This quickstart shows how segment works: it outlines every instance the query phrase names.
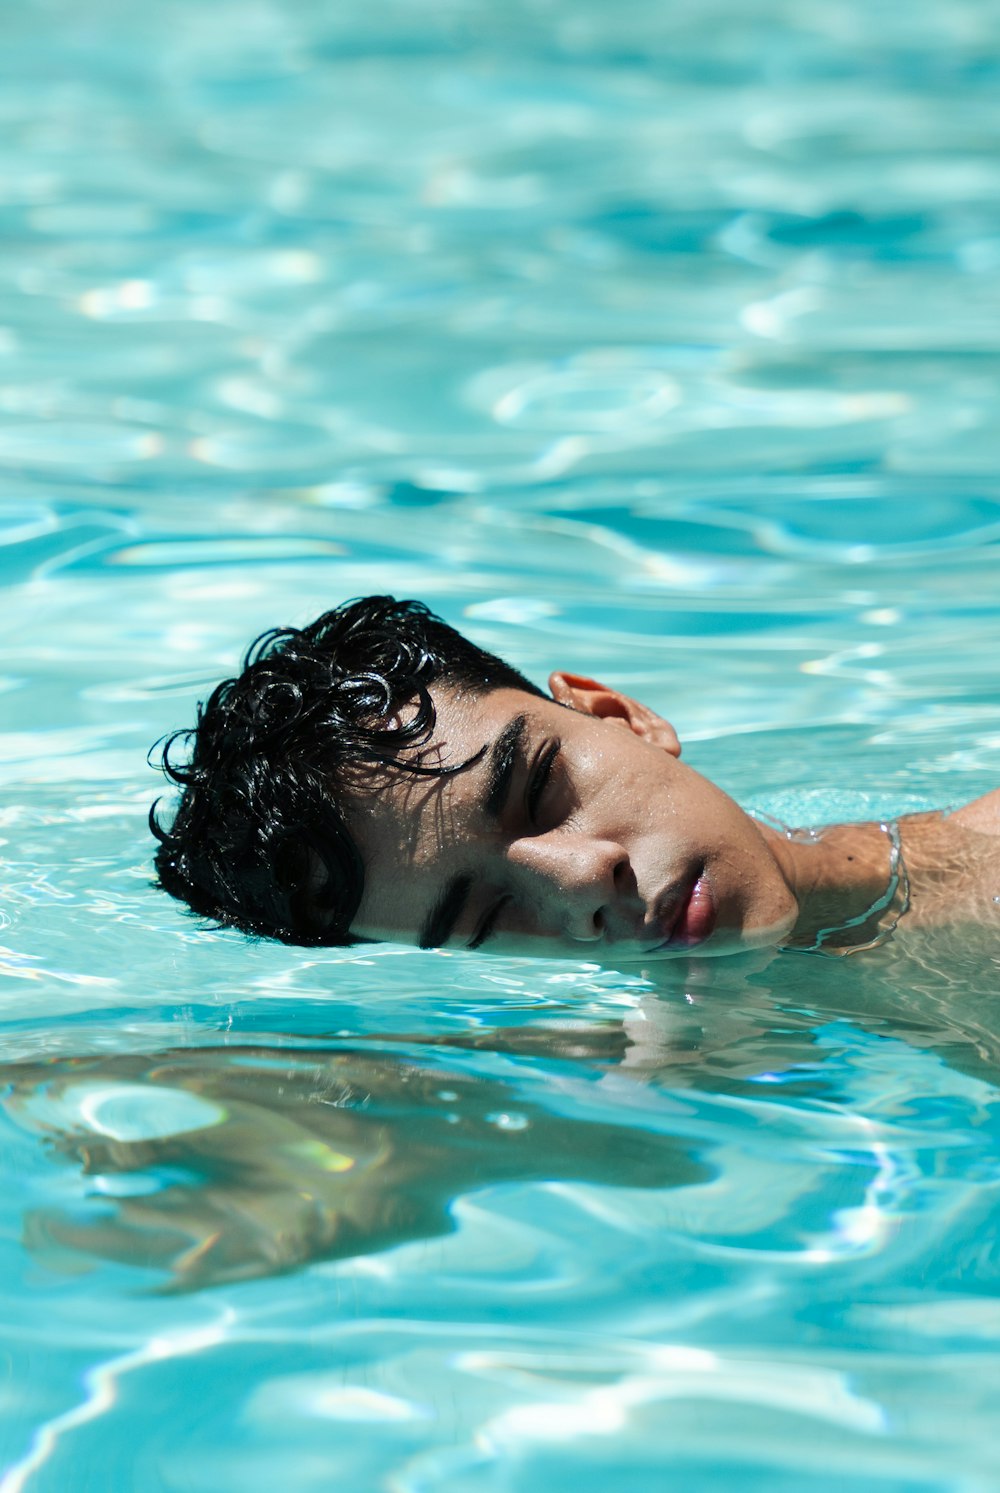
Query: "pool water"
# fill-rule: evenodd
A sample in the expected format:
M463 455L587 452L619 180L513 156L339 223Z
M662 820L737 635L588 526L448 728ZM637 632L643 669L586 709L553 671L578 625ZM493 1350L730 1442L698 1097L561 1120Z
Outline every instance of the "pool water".
M1000 780L1000 155L997 0L676 5L382 0L373 5L29 0L0 17L0 596L0 1069L1 1493L327 1493L541 1493L551 1488L992 1493L1000 1483L1000 960L943 935L914 958L679 960L655 974L396 948L295 952L204 929L150 887L148 745L182 723L256 633L370 590L417 596L542 682L555 665L606 678L675 721L689 761L752 807L800 824L962 803Z

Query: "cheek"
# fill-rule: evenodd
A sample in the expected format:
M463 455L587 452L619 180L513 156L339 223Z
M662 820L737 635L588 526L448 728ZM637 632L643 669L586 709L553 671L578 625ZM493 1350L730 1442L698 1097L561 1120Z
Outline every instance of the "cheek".
M595 829L615 839L635 832L644 833L657 823L665 827L676 818L676 788L665 775L662 759L638 741L625 752L591 750L579 763L566 788L570 811L579 817L593 818Z

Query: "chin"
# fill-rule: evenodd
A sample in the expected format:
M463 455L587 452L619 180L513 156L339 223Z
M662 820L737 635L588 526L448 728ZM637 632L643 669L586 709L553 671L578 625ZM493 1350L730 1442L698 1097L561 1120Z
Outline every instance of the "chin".
M752 927L743 929L739 939L740 947L747 950L777 947L786 941L792 933L798 919L798 909L797 904L781 918Z
M733 928L717 927L707 939L700 943L687 946L669 947L659 952L657 957L674 957L679 954L708 958L732 956L763 950L774 950L790 936L797 922L798 908L794 905L779 916L750 922Z

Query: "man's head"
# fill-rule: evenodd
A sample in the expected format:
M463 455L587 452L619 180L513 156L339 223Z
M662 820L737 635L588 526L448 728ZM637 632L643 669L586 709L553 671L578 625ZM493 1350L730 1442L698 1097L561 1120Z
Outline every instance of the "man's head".
M796 902L778 860L758 826L721 790L680 761L680 744L668 723L642 705L587 678L556 673L546 696L515 671L469 642L418 604L377 596L336 608L306 629L269 632L249 650L242 675L219 686L199 713L197 727L168 740L163 757L166 774L184 790L171 830L155 828L160 883L202 915L255 934L298 944L342 944L365 938L525 953L641 960L698 946L715 953L778 941L795 922ZM193 734L190 761L172 765L170 749Z
M364 891L364 866L348 823L347 804L365 794L378 768L414 777L438 770L422 763L421 754L431 741L436 723L431 684L488 692L503 685L538 694L529 681L501 660L474 645L417 602L378 595L343 604L302 629L274 629L260 636L246 653L240 676L223 681L198 710L196 727L171 734L163 747L161 764L166 777L183 790L171 829L159 827L154 803L149 824L160 843L155 860L160 885L201 916L254 935L306 946L351 943L351 925ZM185 762L173 760L178 747L190 746Z

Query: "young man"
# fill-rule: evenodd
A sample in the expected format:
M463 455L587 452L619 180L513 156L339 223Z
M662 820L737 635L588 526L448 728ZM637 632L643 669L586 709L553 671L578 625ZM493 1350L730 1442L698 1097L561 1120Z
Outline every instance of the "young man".
M953 812L789 832L753 819L715 785L685 765L674 729L650 709L590 679L555 672L548 697L502 661L480 650L417 603L372 596L334 609L303 630L274 630L250 648L241 675L216 687L192 731L177 732L164 747L163 770L183 791L175 819L166 831L151 811L160 884L199 914L256 935L314 947L371 939L640 965L680 953L712 955L770 946L839 955L871 950L922 925L969 926L1000 948L1000 790ZM171 752L190 738L189 760L174 764Z

